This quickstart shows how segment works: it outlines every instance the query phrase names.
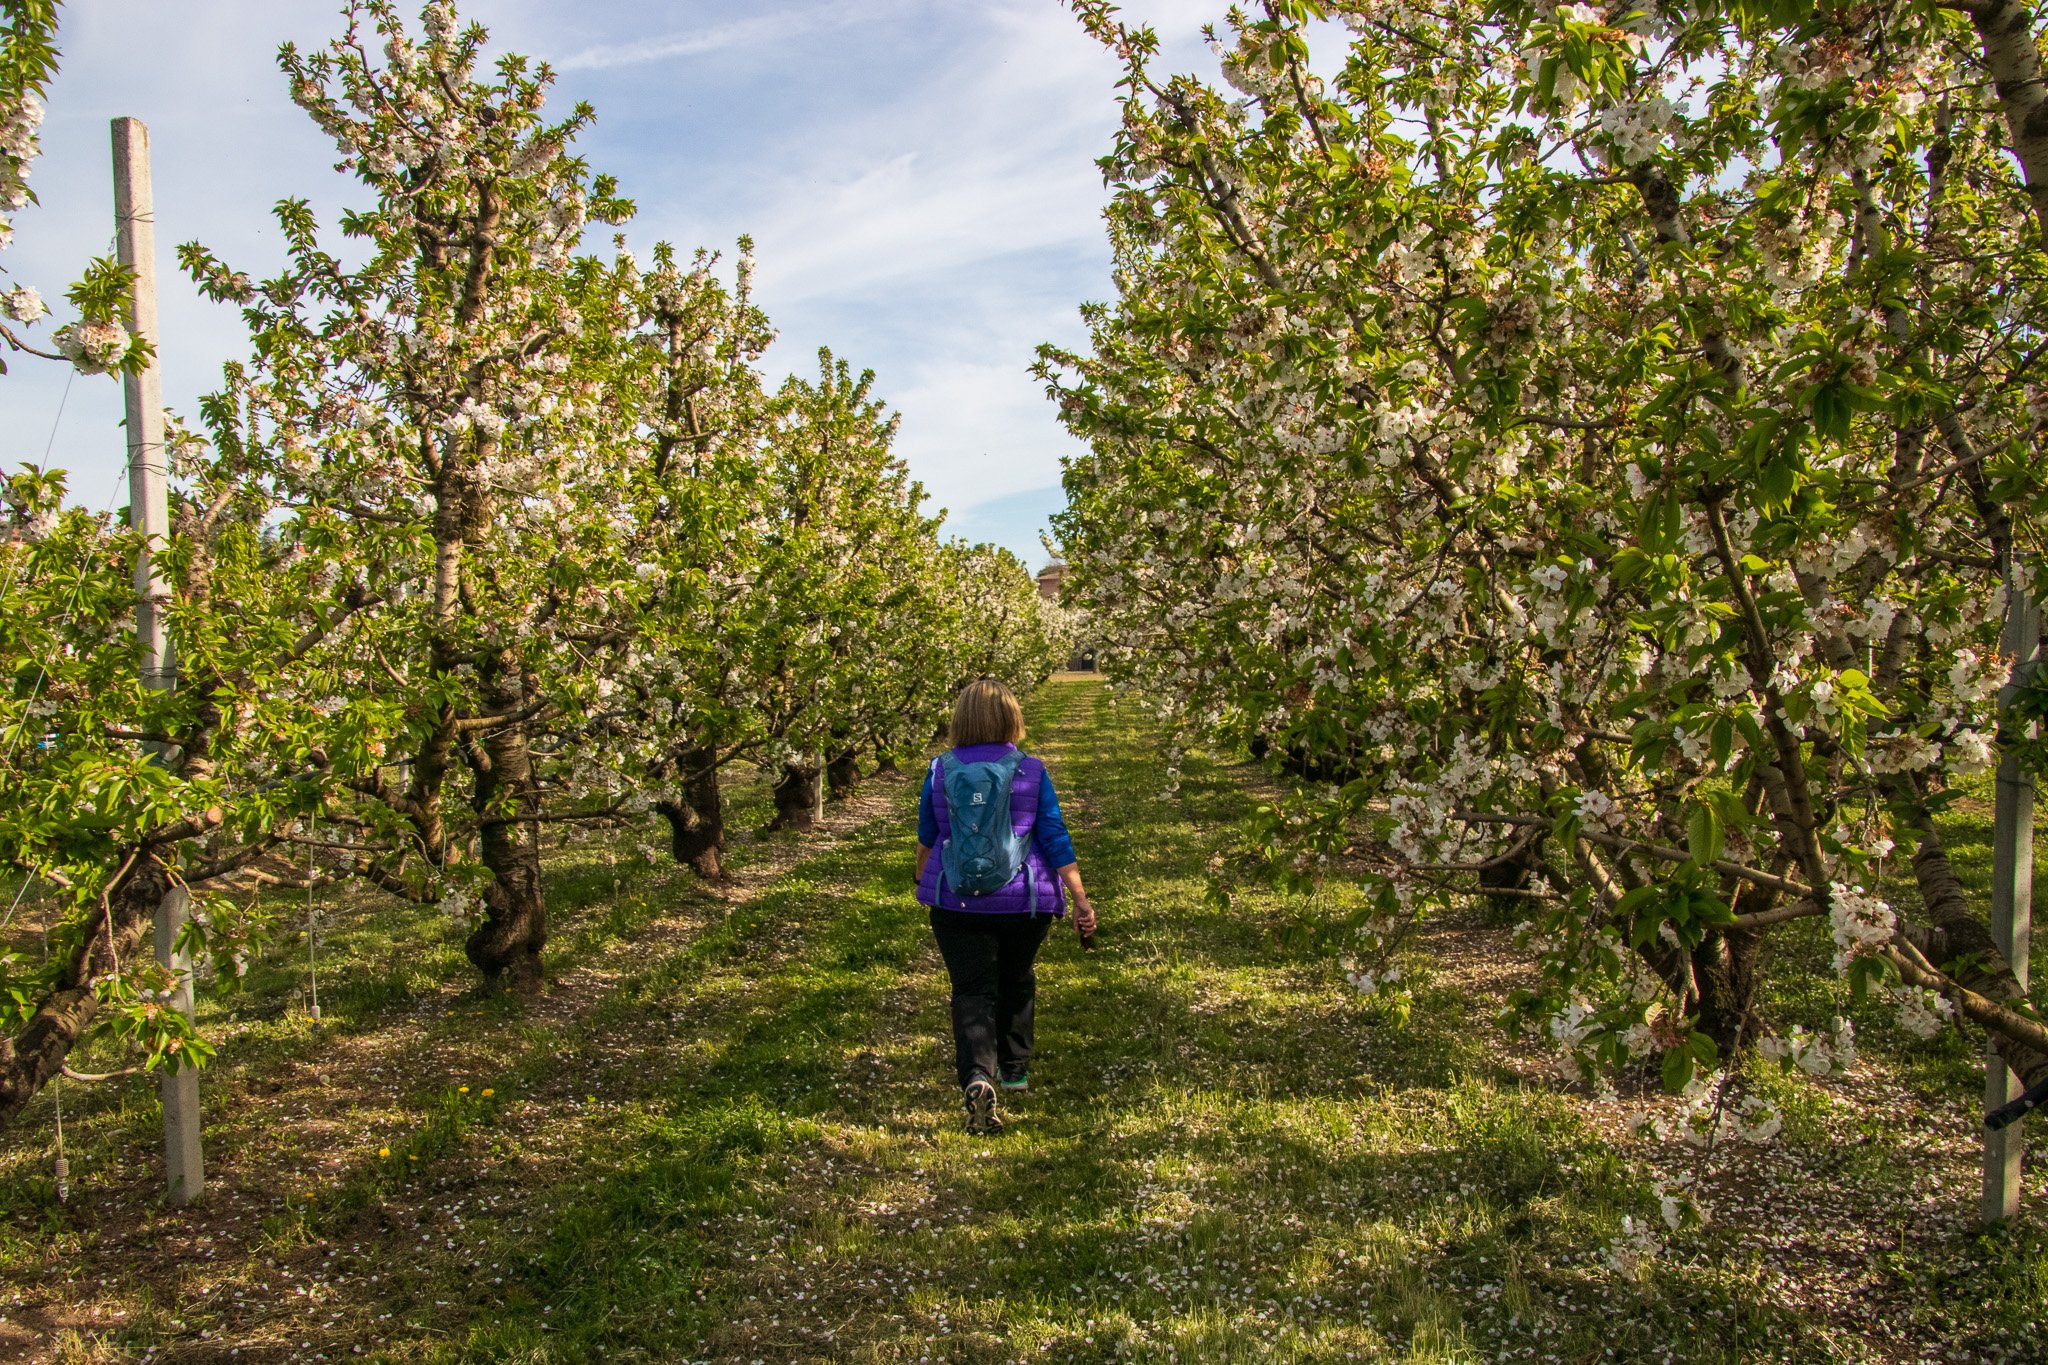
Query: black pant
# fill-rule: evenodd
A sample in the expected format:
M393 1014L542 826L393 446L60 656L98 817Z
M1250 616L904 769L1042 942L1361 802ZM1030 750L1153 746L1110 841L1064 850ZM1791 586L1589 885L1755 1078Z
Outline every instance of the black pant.
M1049 914L973 913L931 908L930 921L949 973L958 1080L963 1087L977 1074L989 1079L1022 1074L1029 1064L1034 1042L1035 958L1054 920Z

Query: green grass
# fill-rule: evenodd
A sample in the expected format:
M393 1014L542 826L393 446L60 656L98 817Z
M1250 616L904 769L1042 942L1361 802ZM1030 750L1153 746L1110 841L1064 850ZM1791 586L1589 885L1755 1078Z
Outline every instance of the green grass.
M908 887L913 785L900 785L872 823L809 845L741 845L737 859L799 855L756 895L727 907L641 859L580 845L550 862L559 973L602 961L601 986L566 1009L460 994L459 942L445 925L376 912L336 929L319 1033L289 1004L299 969L280 958L210 1008L239 1015L207 1093L223 1162L248 1174L292 1170L265 1199L244 1186L210 1211L142 1215L141 1232L169 1248L214 1231L231 1252L200 1267L108 1242L35 1186L27 1156L11 1149L0 1210L0 1271L27 1283L48 1258L126 1309L126 1323L79 1326L79 1359L218 1359L218 1342L251 1342L241 1359L329 1357L431 1362L728 1361L1732 1361L1890 1359L1912 1341L1994 1360L2042 1359L2031 1332L2048 1287L2042 1220L1980 1239L1957 1222L1970 1200L1913 1212L1907 1254L1884 1260L1890 1224L1853 1235L1815 1225L1797 1253L1756 1241L1822 1189L1885 1201L1909 1196L1912 1133L1831 1091L1783 1081L1788 1136L1758 1162L1754 1216L1691 1234L1632 1274L1609 1263L1626 1218L1660 1227L1642 1149L1612 1136L1585 1095L1528 1080L1489 1023L1496 1006L1447 978L1424 989L1408 1027L1391 1028L1341 987L1332 937L1351 907L1340 889L1313 907L1247 891L1226 911L1204 899L1206 861L1253 803L1241 771L1195 754L1182 761L1182 796L1160 800L1156 731L1094 683L1057 683L1032 702L1033 744L1055 773L1104 927L1094 955L1062 927L1041 957L1039 1050L1030 1094L1004 1098L1009 1132L989 1141L960 1132L941 964ZM386 1093L344 1095L302 1130L265 1090L401 1034L413 1070ZM153 1144L154 1106L132 1089L94 1102L81 1136L112 1189L147 1186L133 1156ZM1799 1255L1863 1257L1893 1345L1873 1344L1855 1311L1799 1283ZM1964 1058L1907 1068L1902 1085L1954 1106Z

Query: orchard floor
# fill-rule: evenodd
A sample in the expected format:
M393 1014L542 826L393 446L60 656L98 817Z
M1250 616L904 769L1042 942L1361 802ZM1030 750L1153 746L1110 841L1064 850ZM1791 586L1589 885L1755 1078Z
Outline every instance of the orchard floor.
M1976 1233L1972 1059L1963 1041L1905 1063L1881 1019L1864 1020L1865 1055L1850 1077L1798 1083L1759 1078L1788 1112L1778 1143L1713 1155L1627 1138L1622 1116L1655 1095L1597 1097L1554 1081L1538 1053L1508 1045L1491 1022L1512 982L1501 929L1474 918L1434 930L1414 1017L1397 1029L1341 984L1338 892L1316 905L1244 894L1228 912L1204 904L1204 865L1258 798L1255 770L1188 755L1178 798L1160 799L1160 735L1095 681L1064 679L1034 700L1032 746L1053 764L1105 927L1094 955L1063 930L1042 956L1040 1057L998 1140L965 1136L951 1087L943 971L906 885L913 784L883 778L812 834L741 843L734 884L714 895L629 841L566 847L552 857L553 979L540 999L484 998L465 987L457 929L366 903L329 907L318 1027L307 1010L303 937L203 1006L222 1053L204 1080L212 1188L197 1207L161 1206L153 1089L143 1078L64 1090L72 1198L60 1206L50 1184L51 1099L0 1138L0 1359L48 1361L1177 1361L2048 1361L2048 1155L2035 1139L2025 1216L1995 1236ZM1714 1219L1635 1261L1629 1229L1663 1229L1651 1179L1702 1168ZM1816 1019L1840 1006L1788 987L1777 1007Z

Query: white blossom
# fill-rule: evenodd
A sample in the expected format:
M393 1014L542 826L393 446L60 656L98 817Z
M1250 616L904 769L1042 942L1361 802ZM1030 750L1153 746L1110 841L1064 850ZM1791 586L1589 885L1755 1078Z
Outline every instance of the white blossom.
M1886 902L1863 889L1836 882L1830 884L1828 899L1830 923L1836 948L1835 965L1837 972L1846 972L1854 958L1875 954L1891 941L1896 929L1896 916Z
M0 293L0 311L13 320L24 323L34 323L47 314L47 308L39 293L32 286L17 285L12 288Z
M90 375L107 373L115 369L128 349L129 341L128 333L117 324L80 321L64 327L53 335L52 340L60 352L82 373Z

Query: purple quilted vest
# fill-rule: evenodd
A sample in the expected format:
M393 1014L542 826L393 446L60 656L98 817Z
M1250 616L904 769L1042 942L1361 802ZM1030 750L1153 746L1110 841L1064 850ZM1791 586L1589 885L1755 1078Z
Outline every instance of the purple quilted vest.
M933 790L934 814L938 825L939 842L928 859L915 896L921 905L978 913L1024 914L1032 910L1032 887L1036 888L1036 912L1063 916L1064 900L1061 885L1049 870L1035 838L1028 840L1022 868L1007 886L984 896L961 896L944 884L940 850L950 836L950 817L939 775L939 760L935 759L927 779ZM1020 836L1030 834L1035 824L1044 766L1036 757L1027 756L1020 764L1012 783L1010 812L1012 831ZM960 762L995 761L1016 747L1008 744L970 745L952 751Z

